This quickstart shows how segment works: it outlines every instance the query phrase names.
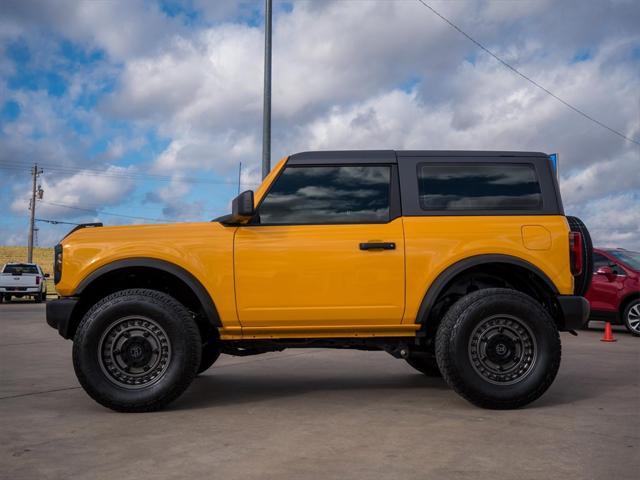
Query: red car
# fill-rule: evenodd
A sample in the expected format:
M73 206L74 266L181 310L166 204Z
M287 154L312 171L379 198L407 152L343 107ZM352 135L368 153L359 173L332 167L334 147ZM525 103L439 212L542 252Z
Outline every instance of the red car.
M624 324L631 334L640 337L640 253L622 249L606 249L594 248L593 259L593 267L594 271L590 288L585 296L591 304L591 315L589 320L602 320L617 324Z

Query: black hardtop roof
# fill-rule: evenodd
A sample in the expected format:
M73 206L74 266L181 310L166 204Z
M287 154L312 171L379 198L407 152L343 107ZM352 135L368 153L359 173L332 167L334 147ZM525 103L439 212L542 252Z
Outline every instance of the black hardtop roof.
M459 157L464 158L479 157L490 157L497 160L501 158L528 157L548 157L546 153L538 152L504 151L476 151L454 150L343 150L341 151L310 151L297 153L289 156L288 164L311 164L334 163L397 163L398 159L405 157Z

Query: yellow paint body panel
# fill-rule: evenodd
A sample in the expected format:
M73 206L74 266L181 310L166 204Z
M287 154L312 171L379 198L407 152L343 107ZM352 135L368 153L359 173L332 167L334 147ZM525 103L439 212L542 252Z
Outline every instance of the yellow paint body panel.
M570 272L568 240L569 229L565 216L426 216L425 217L403 217L406 254L406 307L403 323L414 323L421 302L428 288L439 275L450 266L461 260L478 255L496 254L507 255L526 261L539 268L553 282L560 294L573 294L573 278ZM546 251L536 251L525 248L521 231L523 225L533 223L542 225L548 230L551 237L551 247Z
M188 271L200 282L210 295L225 325L239 325L236 313L233 271L233 238L236 228L224 226L216 222L89 228L78 230L62 241L64 266L61 280L55 288L62 297L72 295L82 280L99 268L115 261L131 258L148 258L162 260L172 263Z
M216 222L91 228L80 229L63 240L63 274L56 291L63 296L72 296L83 279L99 268L119 260L135 258L157 259L172 263L191 273L202 284L213 300L223 326L220 330L221 339L365 337L415 335L417 313L425 294L436 278L450 266L469 257L490 254L508 255L530 263L546 274L560 294L573 294L573 278L570 273L567 222L564 216L438 216L400 217L386 224L269 226L251 225L228 227ZM286 163L286 158L280 161L255 194L255 204L259 204L269 185ZM394 242L395 250L359 250L362 242Z
M522 228L522 239L525 247L530 250L549 250L553 244L550 231L540 225L524 225Z
M404 244L402 218L385 224L345 225L267 226L243 226L238 228L235 241L235 262L238 316L242 327L394 325L400 324L404 311ZM396 244L396 250L360 250L359 244L363 242L392 242Z

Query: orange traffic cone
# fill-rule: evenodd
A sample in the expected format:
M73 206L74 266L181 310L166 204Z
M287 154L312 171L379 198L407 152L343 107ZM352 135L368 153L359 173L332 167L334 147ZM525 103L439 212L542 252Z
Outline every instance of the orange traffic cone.
M603 342L615 342L617 341L613 336L612 330L610 322L606 322L605 327L603 338L600 340Z

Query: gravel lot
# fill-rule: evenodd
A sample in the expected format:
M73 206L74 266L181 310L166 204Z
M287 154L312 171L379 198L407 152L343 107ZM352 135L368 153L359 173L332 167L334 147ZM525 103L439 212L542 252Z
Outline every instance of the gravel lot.
M502 412L481 410L460 399L442 381L426 378L386 353L302 349L242 358L224 356L166 411L149 414L116 414L96 404L79 388L71 364L71 345L45 324L43 304L0 304L0 478L5 479L127 479L132 478L293 479L305 478L332 479L478 479L485 478L530 479L635 479L640 469L640 340L616 328L617 343L599 343L602 326L596 323L576 338L563 333L563 361L557 380L545 396L524 410Z

